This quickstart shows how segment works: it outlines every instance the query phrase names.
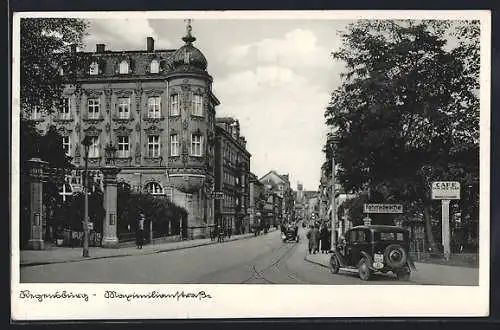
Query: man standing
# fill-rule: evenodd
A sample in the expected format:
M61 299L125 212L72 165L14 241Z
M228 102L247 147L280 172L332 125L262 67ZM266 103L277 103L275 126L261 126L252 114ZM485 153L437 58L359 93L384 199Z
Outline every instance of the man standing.
M144 238L144 229L145 215L142 213L140 213L138 223L138 227L136 235L137 235L137 248L142 250Z

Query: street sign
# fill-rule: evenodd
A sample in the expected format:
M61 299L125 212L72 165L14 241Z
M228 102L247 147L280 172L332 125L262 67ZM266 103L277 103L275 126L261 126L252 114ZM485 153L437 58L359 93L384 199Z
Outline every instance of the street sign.
M224 197L224 193L222 192L213 192L212 195L214 198L215 199L223 199Z
M401 204L364 204L364 213L384 213L399 214L403 213L403 205Z
M439 200L453 200L460 199L460 183L453 181L441 181L437 182L432 182L432 199Z

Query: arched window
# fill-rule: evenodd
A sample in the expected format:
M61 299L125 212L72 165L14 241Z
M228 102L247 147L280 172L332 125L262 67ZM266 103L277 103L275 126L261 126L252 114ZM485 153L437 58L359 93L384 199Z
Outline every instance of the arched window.
M155 182L151 182L146 184L145 188L147 192L153 195L162 195L164 194L162 186L159 183Z
M90 75L97 75L99 70L99 66L97 62L92 62L90 66L90 70L89 71Z
M159 62L157 60L153 60L151 63L150 68L150 72L153 73L159 73Z
M120 64L119 69L120 74L128 74L129 72L129 65L127 61L123 60Z
M61 197L63 202L64 202L68 199L67 198L73 195L73 190L71 184L65 182L62 187L60 191L59 190L59 194Z

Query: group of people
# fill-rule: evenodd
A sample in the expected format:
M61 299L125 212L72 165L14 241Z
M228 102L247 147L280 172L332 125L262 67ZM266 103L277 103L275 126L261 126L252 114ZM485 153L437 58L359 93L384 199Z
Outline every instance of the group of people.
M309 242L308 247L309 254L324 253L328 253L331 248L331 229L324 223L318 223L310 225L310 228L306 235Z

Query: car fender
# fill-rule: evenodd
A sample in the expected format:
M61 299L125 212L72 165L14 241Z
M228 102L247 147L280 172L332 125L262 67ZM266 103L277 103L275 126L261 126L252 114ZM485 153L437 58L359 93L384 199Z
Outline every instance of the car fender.
M361 251L360 253L362 257L362 258L366 258L368 262L368 265L369 269L373 270L377 270L373 267L373 259L369 254L364 251Z
M411 270L416 271L416 267L413 260L408 253L407 259L407 263Z
M346 262L342 255L337 251L333 251L332 257L334 255L337 259L339 261L340 267L346 267Z

